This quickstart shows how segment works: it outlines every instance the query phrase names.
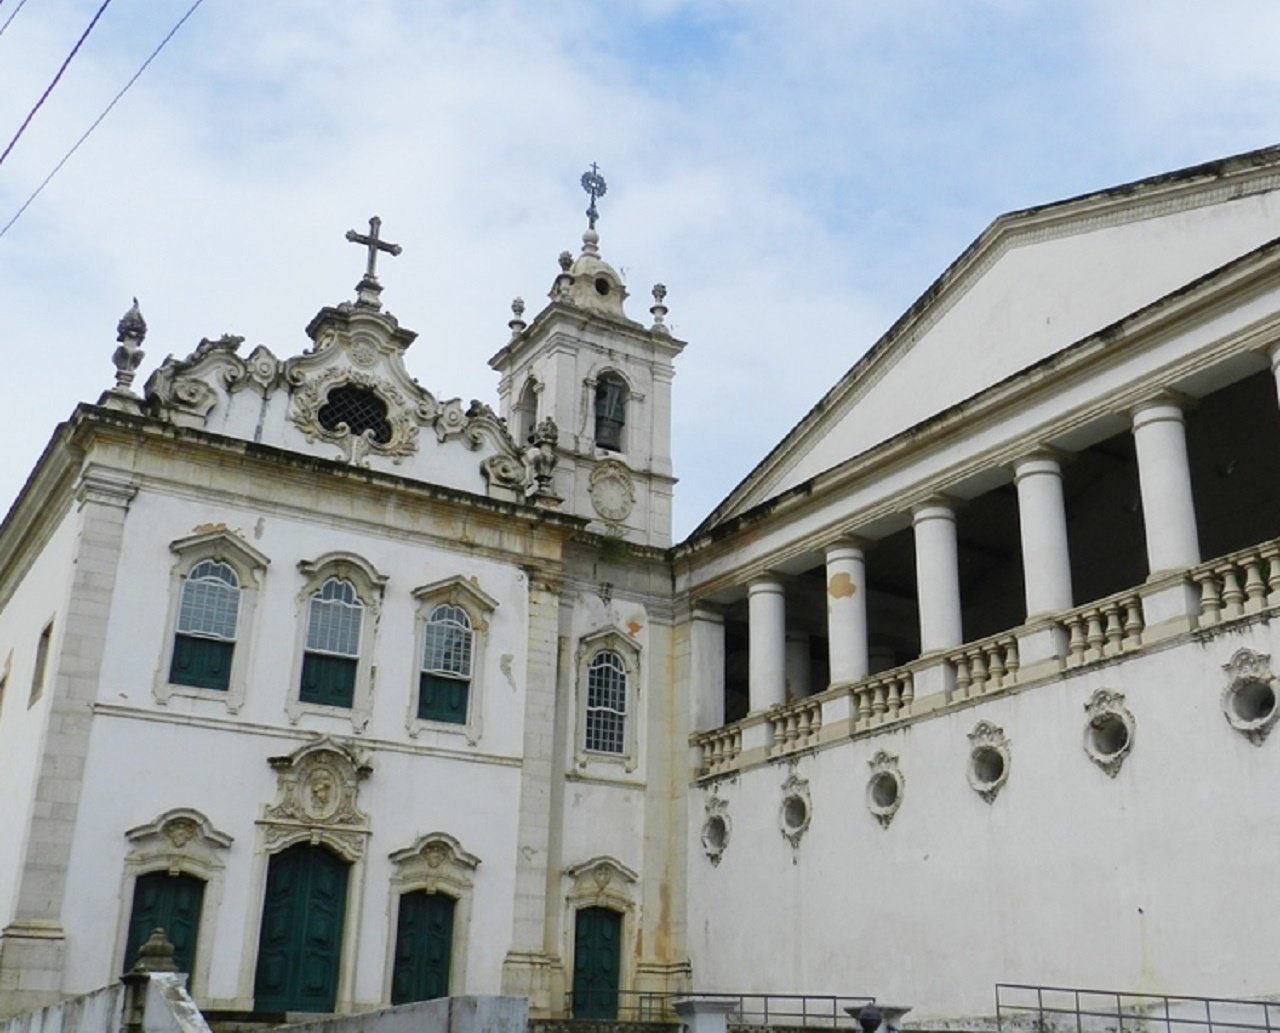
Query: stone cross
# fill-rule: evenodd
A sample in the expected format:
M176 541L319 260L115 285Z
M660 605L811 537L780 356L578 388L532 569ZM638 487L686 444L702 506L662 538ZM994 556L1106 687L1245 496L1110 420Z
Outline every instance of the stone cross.
M383 251L395 256L400 254L402 250L400 245L384 241L379 238L381 219L375 215L369 219L369 235L361 234L354 230L346 231L346 240L366 246L368 252L365 279L376 281L376 263L378 251Z

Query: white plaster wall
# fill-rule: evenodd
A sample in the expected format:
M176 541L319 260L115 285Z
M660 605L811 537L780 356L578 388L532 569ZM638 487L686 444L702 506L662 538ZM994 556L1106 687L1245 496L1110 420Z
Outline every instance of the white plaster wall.
M235 840L226 853L223 897L215 914L207 906L203 921L215 923L215 948L207 986L194 988L199 1001L252 999L254 950L260 918L265 869L256 818L276 796L277 778L267 759L296 750L306 740L262 731L256 733L102 714L93 729L81 815L72 852L64 919L69 932L65 990L77 992L109 982L122 952L130 901L122 867L129 845L123 832L173 807L194 807ZM353 877L348 892L357 899L358 925L345 933L357 937L356 1001L371 1005L384 1000L385 963L394 929L390 853L411 846L421 834L446 831L478 857L466 960L466 992L496 993L499 989L501 961L510 937L519 782L519 767L464 762L377 746L368 749L372 773L360 785L359 804L371 821L362 886Z
M65 515L36 560L0 610L0 672L9 656L13 655L0 709L0 757L4 757L0 789L0 927L11 919L40 758L44 745L46 725L64 627L68 591L73 571L79 521L74 511ZM28 706L37 647L41 631L52 618L55 623L45 671L44 693L34 706Z
M1119 988L1148 992L1243 996L1276 992L1273 959L1280 950L1280 893L1271 871L1280 842L1280 741L1254 746L1226 723L1219 705L1226 661L1242 645L1275 655L1280 633L1263 623L1245 630L1148 654L797 760L795 770L810 781L814 821L796 853L779 832L778 815L787 763L750 771L715 786L729 806L733 835L718 869L696 847L709 789L694 789L690 804L690 948L698 990L871 993L917 1007L911 1018L992 1015L995 981ZM1083 752L1084 703L1099 686L1123 692L1136 719L1134 748L1115 780L1106 776ZM1011 741L1010 779L990 805L967 783L968 734L980 718L999 724ZM883 830L864 805L869 757L880 748L898 754L906 782L903 803L889 828Z
M375 526L376 514L328 499L329 513L244 505L143 491L135 498L125 525L122 564L129 573L117 585L99 699L179 715L273 726L286 724L285 704L296 692L299 634L306 610L299 597L306 581L296 564L335 551L355 552L387 577L374 647L373 713L363 735L407 742L406 716L416 697L418 669L417 602L410 593L416 588L461 574L499 602L490 621L481 676L482 736L472 747L460 732L422 730L415 741L422 746L513 757L521 751L527 609L527 577L517 567L429 538L427 526L419 537ZM154 699L155 685L168 676L163 664L168 641L172 567L177 560L168 543L222 523L272 560L263 578L252 628L243 626L237 649L249 649L250 661L244 707L230 716L222 700L174 696L163 706ZM353 734L352 720L346 715L306 713L296 727L326 734ZM339 522L344 508L365 521L363 526Z
M1272 192L1165 215L1018 245L1004 253L844 416L802 447L785 473L753 502L776 495L1086 336L1280 234L1280 199Z

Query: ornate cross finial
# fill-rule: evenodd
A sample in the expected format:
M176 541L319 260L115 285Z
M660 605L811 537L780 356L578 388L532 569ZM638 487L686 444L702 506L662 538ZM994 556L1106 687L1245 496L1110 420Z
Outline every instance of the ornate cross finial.
M597 163L593 162L591 168L583 174L580 181L583 188L590 196L590 204L586 212L589 222L589 229L594 230L599 214L596 205L597 199L604 196L607 191L607 183L599 172Z
M381 289L376 276L376 268L377 252L382 251L395 256L400 254L402 250L400 245L380 240L381 219L376 215L369 219L369 233L366 235L350 229L345 235L346 240L365 246L367 250L367 261L365 273L357 287L359 300L374 307L379 307L378 296Z

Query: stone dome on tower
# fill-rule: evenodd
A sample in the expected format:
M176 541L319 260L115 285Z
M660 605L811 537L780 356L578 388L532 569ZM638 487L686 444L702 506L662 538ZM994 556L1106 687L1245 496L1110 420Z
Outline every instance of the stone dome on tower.
M599 233L592 227L583 232L582 252L575 260L568 251L560 255L561 272L556 278L549 296L552 301L561 301L595 313L619 319L627 319L623 306L628 293L618 272L599 256Z

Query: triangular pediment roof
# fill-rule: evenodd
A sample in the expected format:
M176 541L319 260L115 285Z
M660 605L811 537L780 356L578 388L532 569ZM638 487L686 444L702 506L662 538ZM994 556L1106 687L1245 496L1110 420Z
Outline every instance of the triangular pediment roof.
M1043 205L1007 213L996 218L696 529L692 538L787 491L1038 362L1280 235L1280 208L1262 197L1280 187L1280 147L1271 147Z

